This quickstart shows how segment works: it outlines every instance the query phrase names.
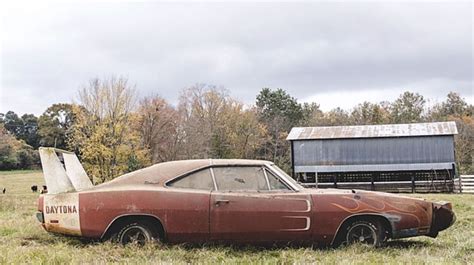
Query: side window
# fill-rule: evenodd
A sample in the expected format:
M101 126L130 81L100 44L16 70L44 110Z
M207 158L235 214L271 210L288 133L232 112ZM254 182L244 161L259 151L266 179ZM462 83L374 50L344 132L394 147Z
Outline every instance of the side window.
M262 167L214 167L213 170L218 190L225 191L269 191L266 181L264 173Z
M214 184L209 169L204 169L197 172L191 174L179 179L167 184L167 186L175 188L197 189L198 190L209 190L209 191L214 189Z
M265 170L265 171L267 175L270 187L271 190L288 191L290 191L290 189L276 176L268 170Z

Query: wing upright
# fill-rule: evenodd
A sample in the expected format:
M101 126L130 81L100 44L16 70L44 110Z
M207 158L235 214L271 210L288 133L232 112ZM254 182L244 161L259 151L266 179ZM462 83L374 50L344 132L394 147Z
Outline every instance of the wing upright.
M48 188L48 193L52 194L56 194L65 192L78 191L93 187L93 185L87 174L74 153L54 148L44 147L40 147L39 150L45 181ZM64 165L59 158L59 157L63 157Z

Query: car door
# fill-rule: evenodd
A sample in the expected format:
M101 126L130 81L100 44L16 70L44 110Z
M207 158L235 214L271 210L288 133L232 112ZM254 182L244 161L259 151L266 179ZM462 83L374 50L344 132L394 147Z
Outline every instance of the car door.
M159 203L166 205L166 227L167 239L171 242L206 242L209 238L209 207L210 193L215 187L209 168L194 172L171 181L166 184L168 189L159 200Z
M213 167L212 172L218 189L211 192L210 209L210 225L211 239L219 241L253 242L264 241L302 241L310 238L311 216L311 197L307 194L301 194L293 190L267 168L260 166L234 166L230 167Z

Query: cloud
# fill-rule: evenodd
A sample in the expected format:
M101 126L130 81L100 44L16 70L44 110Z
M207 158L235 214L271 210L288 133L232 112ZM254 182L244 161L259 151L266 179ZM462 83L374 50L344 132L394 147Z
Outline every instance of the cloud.
M378 101L390 99L406 90L423 92L426 97L442 99L451 89L472 100L473 89L472 72L472 3L331 3L327 2L311 3L89 3L11 6L2 15L1 77L0 112L12 109L19 113L28 112L39 114L50 105L57 102L71 101L75 97L77 89L93 77L106 77L114 74L127 76L143 96L156 92L175 103L180 89L195 83L210 83L227 87L232 95L251 105L261 87L283 88L301 100L315 100L327 109L337 106L348 108L364 100Z

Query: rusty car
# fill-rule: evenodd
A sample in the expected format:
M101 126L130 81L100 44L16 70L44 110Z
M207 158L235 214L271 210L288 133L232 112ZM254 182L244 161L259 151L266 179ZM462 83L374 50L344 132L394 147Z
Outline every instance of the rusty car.
M262 243L290 243L307 242L319 246L332 246L357 242L377 247L383 245L386 240L419 236L436 237L439 232L451 226L456 219L450 202L431 202L421 199L385 193L357 190L327 189L314 189L304 188L273 163L268 161L231 159L210 159L164 162L120 176L110 181L94 186L74 153L51 148L40 148L40 155L48 193L39 196L37 217L44 229L49 232L101 240L113 240L124 244L131 243L143 244L154 241L176 243L184 242L195 243L213 242L257 244Z

